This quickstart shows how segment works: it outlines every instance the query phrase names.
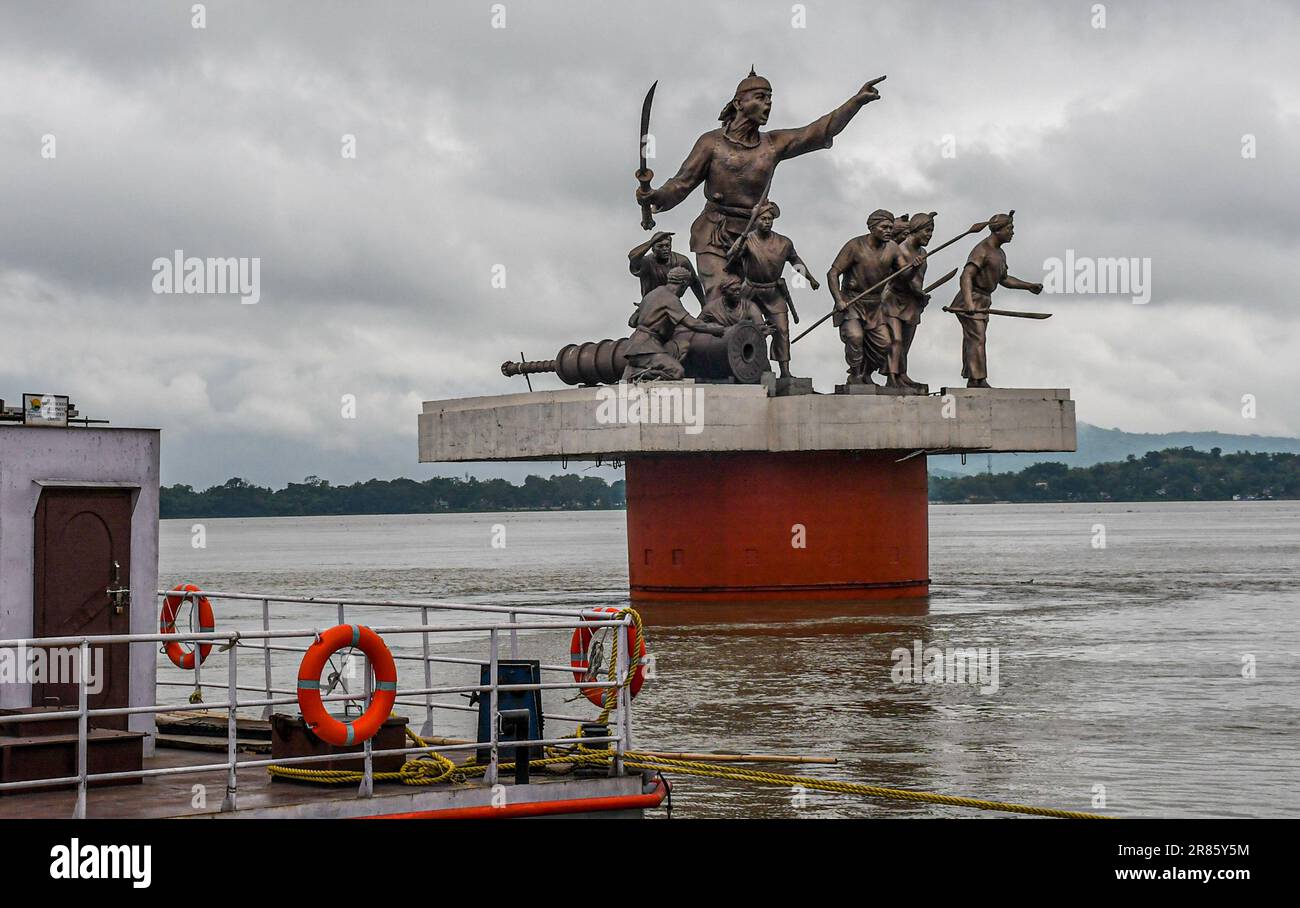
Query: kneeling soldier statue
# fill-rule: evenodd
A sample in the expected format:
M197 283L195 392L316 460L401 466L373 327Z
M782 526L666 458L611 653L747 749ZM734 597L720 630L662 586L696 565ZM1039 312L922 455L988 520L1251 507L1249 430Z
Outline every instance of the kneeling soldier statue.
M721 325L702 322L689 314L683 306L680 299L692 277L692 272L685 267L674 267L668 272L666 285L655 288L645 295L628 324L634 329L625 352L627 363L623 377L625 381L679 380L684 377L683 361L687 353L691 333L698 332L721 337L726 329Z

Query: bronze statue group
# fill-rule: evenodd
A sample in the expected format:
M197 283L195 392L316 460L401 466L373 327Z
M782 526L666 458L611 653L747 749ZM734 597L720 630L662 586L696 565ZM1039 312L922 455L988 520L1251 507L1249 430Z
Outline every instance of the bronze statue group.
M642 113L642 156L636 199L643 212L642 227L654 228L653 213L672 209L703 183L705 206L690 228L690 246L697 263L672 249L672 232L660 231L628 253L631 272L641 280L642 300L628 322L633 331L627 350L626 380L680 379L693 334L721 335L726 327L747 320L764 326L782 382L790 382L791 321L800 321L783 274L787 264L816 291L820 286L787 238L772 229L781 209L767 197L777 164L783 160L828 147L862 107L879 98L875 78L841 106L803 128L762 131L772 107L772 85L751 70L719 115L720 126L699 137L676 175L655 189L643 154L654 87L648 93ZM997 215L928 252L935 228L935 212L896 216L882 208L867 216L867 232L846 242L826 274L834 309L792 340L796 341L829 317L839 329L847 365L846 386L876 385L872 374L880 373L893 393L928 393L928 388L907 375L908 354L932 290L958 274L956 270L926 286L927 256L968 235L989 229L960 270L959 291L947 310L957 316L963 329L962 374L969 387L987 387L986 336L989 313L1015 315L991 308L991 295L998 286L1040 293L1043 285L1009 277L1003 246L1014 237L1013 212ZM699 317L690 316L680 300L689 288L702 306Z

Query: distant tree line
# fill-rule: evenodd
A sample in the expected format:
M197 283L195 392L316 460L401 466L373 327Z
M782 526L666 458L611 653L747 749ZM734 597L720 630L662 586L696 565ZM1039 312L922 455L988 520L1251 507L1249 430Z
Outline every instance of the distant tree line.
M948 478L930 477L929 497L932 502L955 503L1006 501L1012 502L1107 501L1208 501L1300 498L1300 454L1242 452L1224 455L1218 447L1206 452L1187 447L1147 453L1141 457L1130 455L1126 460L1076 468L1052 462L1034 464L1017 473L986 474Z
M450 478L375 480L336 486L313 475L277 491L236 478L200 492L185 484L161 488L161 516L167 518L348 515L543 510L621 509L627 505L623 479L610 483L599 477L567 474L548 478L531 475L520 486L502 479ZM1289 453L1240 453L1224 455L1217 447L1206 453L1190 448L1173 448L1121 461L1076 468L1052 462L1034 464L1017 473L984 474L949 478L929 477L929 500L944 503L1012 502L1300 499L1300 455Z
M451 478L372 480L346 485L334 485L313 475L279 490L257 486L237 477L200 492L187 485L175 485L161 488L160 516L164 518L292 516L431 513L527 510L568 510L617 509L625 507L625 482L619 479L611 484L598 477L569 474L547 478L529 475L521 486L502 479Z

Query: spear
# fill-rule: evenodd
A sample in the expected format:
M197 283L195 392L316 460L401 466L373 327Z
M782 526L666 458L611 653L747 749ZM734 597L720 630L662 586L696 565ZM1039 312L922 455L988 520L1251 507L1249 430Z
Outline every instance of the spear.
M967 230L957 236L934 248L926 251L920 256L920 260L924 261L934 254L944 249L969 235L979 232L987 227L988 221L975 223ZM869 294L882 287L896 277L910 270L921 262L912 262L863 291L850 300L843 308L847 308ZM791 341L793 344L805 336L840 310L836 308L829 312Z
M1011 317L1035 319L1043 319L1050 318L1053 313L1026 312L991 308L982 310L971 310L955 308L950 306L944 306L943 310L960 316L964 315L968 316L980 312L987 314Z

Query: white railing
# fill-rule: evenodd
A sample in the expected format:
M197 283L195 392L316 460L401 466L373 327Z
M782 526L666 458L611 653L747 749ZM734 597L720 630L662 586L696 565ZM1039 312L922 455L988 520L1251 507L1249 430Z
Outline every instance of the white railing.
M436 695L476 693L489 696L490 741L374 750L370 739L363 743L363 768L358 797L373 796L373 757L486 749L490 755L483 780L488 786L497 784L500 743L499 692L509 691L617 689L609 736L583 738L584 743L613 745L612 774L623 774L623 753L631 747L631 718L627 645L617 646L616 681L576 680L504 685L498 677L501 635L508 634L511 658L518 659L518 632L611 628L623 640L633 640L633 618L592 609L567 609L461 603L298 597L211 591L158 591L158 598L254 600L262 603L262 629L258 631L218 630L206 633L179 629L173 633L73 636L0 640L0 648L79 647L76 710L0 716L0 724L77 718L77 775L0 784L0 792L76 784L75 819L86 816L87 787L94 782L227 771L227 788L221 811L237 809L238 770L339 760L338 754L238 761L236 739L238 710L262 708L266 718L275 706L297 704L297 690L274 687L270 662L274 652L305 653L309 647L275 644L271 641L299 639L314 640L329 626L271 630L272 603L336 606L337 624L365 623L346 620L346 607L421 610L419 625L368 626L381 637L421 634L422 655L414 656L393 653L394 660L423 662L423 687L396 690L396 704L421 708L426 712L422 736L431 733L434 710L478 711L480 707L434 701ZM225 702L202 704L205 709L227 711L227 759L220 763L161 767L109 773L87 772L89 726L91 718L168 712L193 706L191 702L89 709L87 684L91 665L91 647L119 644L172 642L220 644L208 657L224 652L227 657L226 683L208 686L226 688ZM488 640L489 683L434 687L431 674L435 663L483 666L483 660L434 654L431 650L431 634L485 634ZM263 652L263 684L253 687L239 685L237 652L250 646ZM432 624L432 613L468 612L507 616L504 622ZM322 694L322 702L368 703L374 688L368 659L364 663L365 693ZM518 758L525 758L533 747L575 744L573 738L537 738L506 742ZM196 652L193 683L159 680L158 687L179 686L201 689L203 665ZM545 712L545 718L583 723L592 719ZM571 673L572 666L542 664L541 671ZM261 698L240 700L239 692L260 691ZM402 697L423 697L423 701L403 701Z

